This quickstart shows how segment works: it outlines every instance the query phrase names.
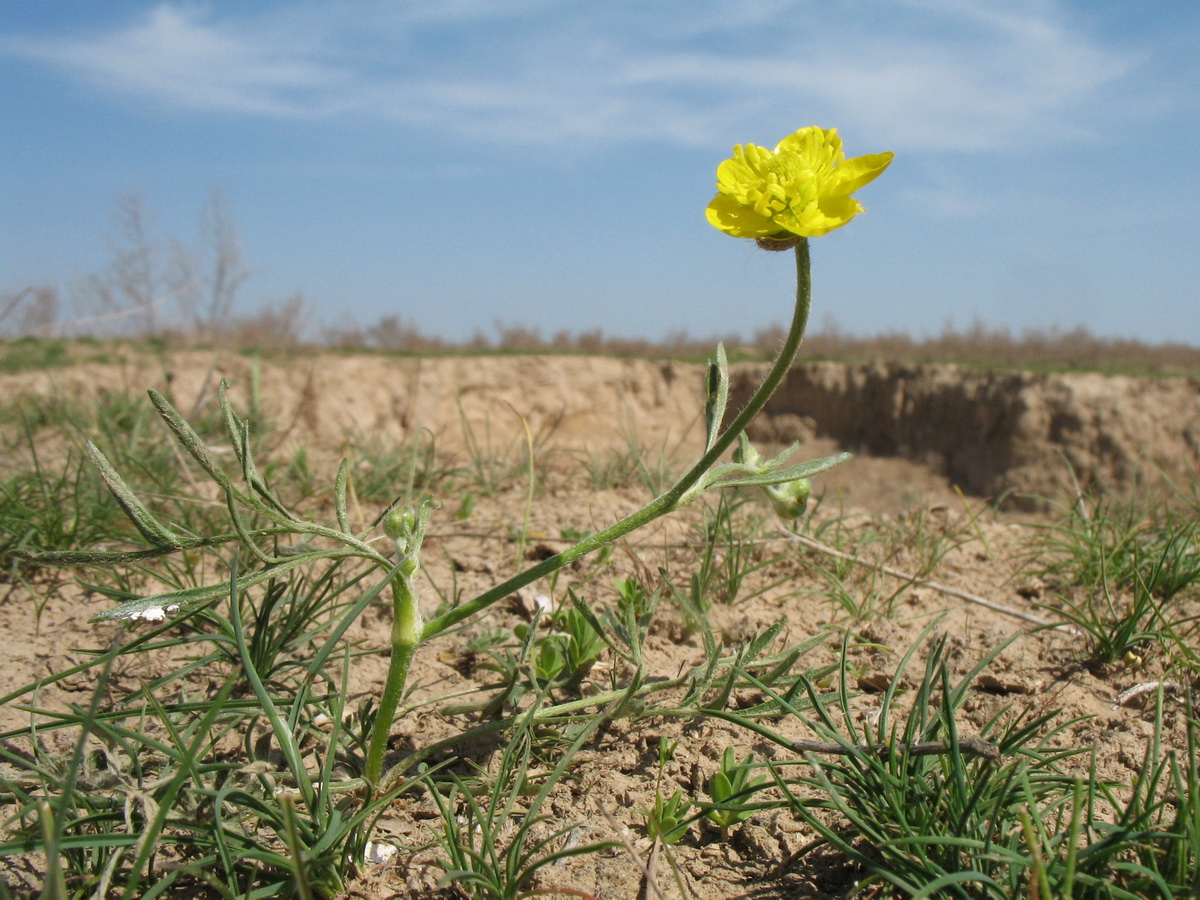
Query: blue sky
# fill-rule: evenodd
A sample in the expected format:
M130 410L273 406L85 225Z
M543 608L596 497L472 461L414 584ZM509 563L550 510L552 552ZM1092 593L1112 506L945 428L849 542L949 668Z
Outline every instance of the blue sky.
M814 243L815 321L863 335L898 329L920 336L977 322L1014 329L1085 326L1095 334L1200 344L1200 174L1200 4L1111 0L425 0L259 3L43 0L0 5L0 292L42 282L69 288L107 263L116 198L138 192L164 234L192 242L210 192L221 190L240 230L252 276L241 293L242 312L302 290L314 320L335 325L399 314L429 333L460 339L504 323L658 338L683 328L695 335L752 331L787 318L792 287L791 260L718 233L704 222L718 164L737 143L773 144L802 125L837 126L849 155L894 150L890 171L859 194L869 212Z

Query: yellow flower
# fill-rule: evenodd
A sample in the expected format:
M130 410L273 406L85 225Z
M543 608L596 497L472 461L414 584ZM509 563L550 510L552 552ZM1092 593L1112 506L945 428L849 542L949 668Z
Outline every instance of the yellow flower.
M732 158L721 163L717 170L717 195L705 210L709 222L718 229L736 237L776 240L821 236L845 224L864 209L850 194L882 174L895 155L890 152L845 159L837 129L806 127L783 139L773 152L754 144L735 146Z

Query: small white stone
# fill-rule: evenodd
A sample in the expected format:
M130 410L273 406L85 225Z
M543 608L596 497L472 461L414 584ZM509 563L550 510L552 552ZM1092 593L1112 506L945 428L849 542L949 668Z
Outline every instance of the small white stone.
M385 842L367 841L364 852L364 859L367 864L374 865L383 865L388 863L397 853L398 849L395 845Z

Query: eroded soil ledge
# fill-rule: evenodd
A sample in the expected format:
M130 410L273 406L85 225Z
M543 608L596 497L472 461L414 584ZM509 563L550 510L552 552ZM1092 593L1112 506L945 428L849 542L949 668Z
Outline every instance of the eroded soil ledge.
M229 378L235 401L245 409L252 380L274 412L283 438L300 446L338 448L351 436L404 439L425 432L446 448L472 443L487 453L510 449L524 440L526 423L537 446L600 453L629 446L689 458L700 448L703 366L693 364L574 356L399 358L311 354L258 363L246 357L191 351L162 357L134 356L118 364L89 364L1 377L0 390L9 398L60 393L82 398L106 392L138 393L151 386L165 392L186 415L210 401L216 378ZM852 364L825 361L797 363L751 432L756 439L806 443L812 438L869 456L901 458L920 464L976 497L1008 497L1024 507L1071 489L1072 472L1079 485L1113 493L1165 479L1187 486L1200 468L1200 379L986 370L947 364ZM734 366L732 408L737 409L761 379L765 365Z
M949 364L912 365L896 363L853 365L835 362L810 362L795 366L754 429L762 437L791 441L815 435L830 437L846 448L878 456L901 456L934 468L968 493L993 498L1011 492L1018 505L1028 506L1071 487L1071 472L1080 485L1106 492L1119 492L1164 478L1186 487L1200 470L1200 382L1195 379L1110 376L1093 373L1048 373L976 370ZM735 393L744 401L765 372L762 366L743 366L734 373Z

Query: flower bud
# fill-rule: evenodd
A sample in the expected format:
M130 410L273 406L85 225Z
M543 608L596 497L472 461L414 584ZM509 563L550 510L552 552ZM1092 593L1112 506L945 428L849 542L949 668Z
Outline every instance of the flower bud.
M811 482L806 477L782 484L764 488L777 515L783 519L794 519L800 517L805 512L811 492Z
M382 525L385 534L393 540L398 541L410 539L416 526L416 516L411 509L397 507L388 512L383 520Z

